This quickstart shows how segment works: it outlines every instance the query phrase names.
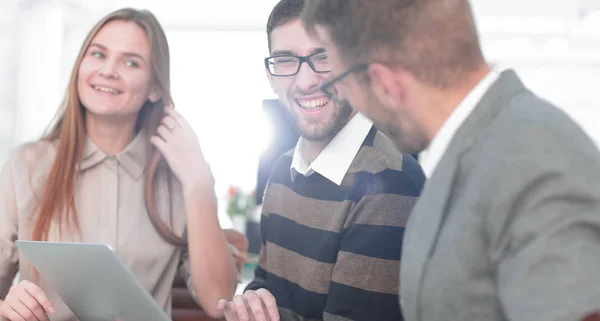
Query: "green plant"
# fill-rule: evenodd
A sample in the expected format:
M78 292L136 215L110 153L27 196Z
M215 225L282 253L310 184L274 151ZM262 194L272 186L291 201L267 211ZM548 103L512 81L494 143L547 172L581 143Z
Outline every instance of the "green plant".
M239 216L243 216L247 217L250 216L256 205L255 202L255 196L254 192L250 193L244 193L239 187L235 186L230 186L228 190L227 201L228 201L227 206L226 212L230 217Z

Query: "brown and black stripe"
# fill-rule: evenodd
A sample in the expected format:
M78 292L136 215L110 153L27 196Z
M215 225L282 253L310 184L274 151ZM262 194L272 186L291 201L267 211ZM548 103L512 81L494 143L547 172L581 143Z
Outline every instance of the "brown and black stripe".
M292 179L290 172L293 153L286 154L278 161L265 194L261 227L263 245L255 279L246 289L267 288L276 298L283 320L402 320L398 299L399 275L402 240L405 224L425 181L422 169L413 157L399 153L387 137L373 127L362 145L341 185L337 185L317 173L306 177L299 174Z

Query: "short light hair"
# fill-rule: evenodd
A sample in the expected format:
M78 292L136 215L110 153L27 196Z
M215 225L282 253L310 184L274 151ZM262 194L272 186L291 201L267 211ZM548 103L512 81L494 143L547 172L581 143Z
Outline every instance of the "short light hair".
M310 33L314 35L317 24L327 30L331 40L337 47L343 61L347 64L370 63L375 62L399 65L425 83L440 88L447 88L461 85L464 76L485 64L471 8L467 0L311 0L306 3L301 17Z

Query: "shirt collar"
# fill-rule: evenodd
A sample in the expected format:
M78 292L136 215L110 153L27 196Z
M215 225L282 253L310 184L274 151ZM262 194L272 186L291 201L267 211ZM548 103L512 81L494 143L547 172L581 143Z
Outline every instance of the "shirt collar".
M431 142L425 154L425 158L421 165L427 178L431 177L434 171L456 132L473 111L483 96L498 78L500 74L498 70L492 69L469 93L449 116Z
M147 140L144 132L142 129L123 151L114 156L118 162L133 179L137 180L141 177L146 165L147 159ZM97 146L88 136L86 139L83 150L83 155L79 170L84 171L93 167L110 157L97 147Z
M316 172L339 186L342 182L355 157L374 124L362 114L357 113L336 135L331 141L317 157L312 164L307 159L304 150L305 140L301 137L298 142L295 149L290 170L293 181L298 173L307 176Z

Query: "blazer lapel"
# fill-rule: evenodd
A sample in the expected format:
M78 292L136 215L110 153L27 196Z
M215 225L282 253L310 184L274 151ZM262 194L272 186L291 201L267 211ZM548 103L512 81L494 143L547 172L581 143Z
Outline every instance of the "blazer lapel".
M439 229L443 223L446 206L451 195L458 163L456 156L444 155L436 171L428 182L408 221L403 242L403 249L401 271L401 304L407 320L419 320L419 291L422 280L426 272L426 265L436 242Z

